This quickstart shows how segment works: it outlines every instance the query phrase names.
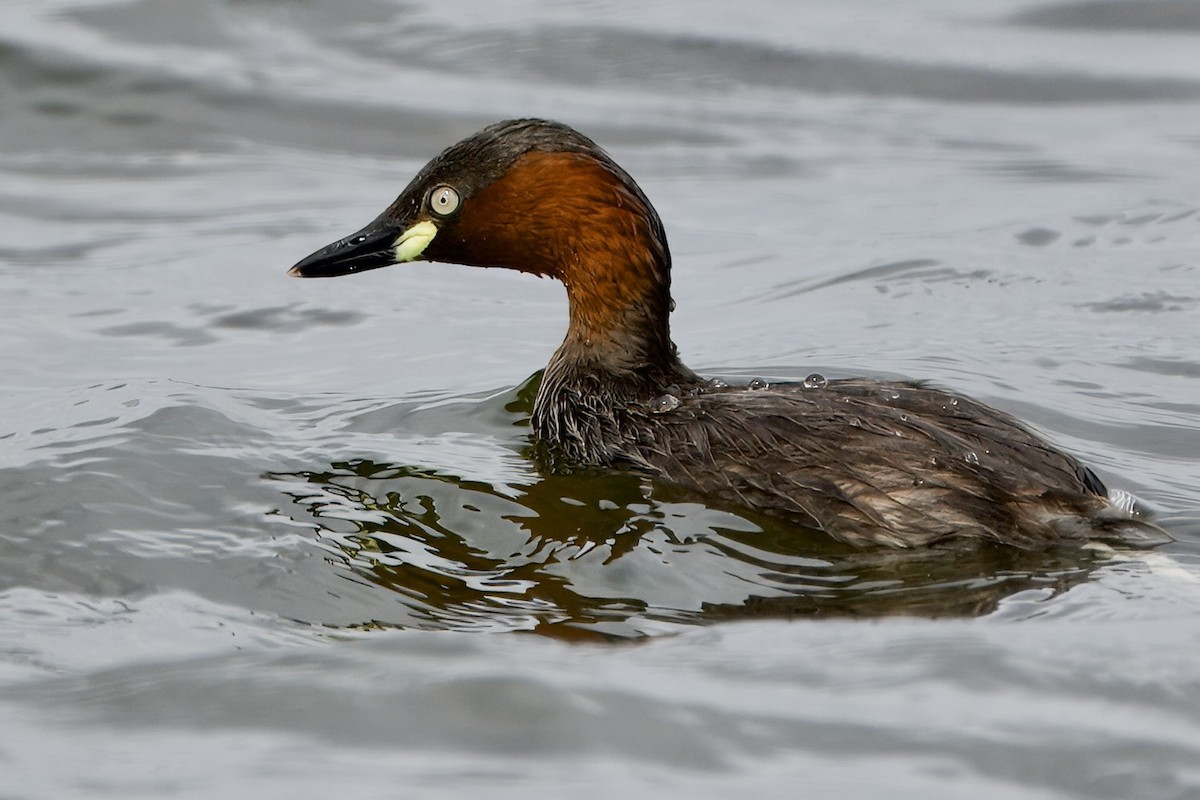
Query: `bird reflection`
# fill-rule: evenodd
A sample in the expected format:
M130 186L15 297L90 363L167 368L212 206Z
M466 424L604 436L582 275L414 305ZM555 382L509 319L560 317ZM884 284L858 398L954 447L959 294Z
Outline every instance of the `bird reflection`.
M626 473L543 474L522 485L494 485L412 466L358 460L333 463L328 469L270 475L303 510L293 518L314 524L330 561L347 570L347 576L383 587L400 600L400 611L366 610L362 625L435 629L527 630L567 638L630 638L688 625L748 617L965 616L992 613L1004 599L1026 591L1035 599L1052 597L1085 580L1105 560L1101 552L1077 547L1030 551L998 546L948 546L906 550L849 548L814 532L748 512L715 509L643 477Z

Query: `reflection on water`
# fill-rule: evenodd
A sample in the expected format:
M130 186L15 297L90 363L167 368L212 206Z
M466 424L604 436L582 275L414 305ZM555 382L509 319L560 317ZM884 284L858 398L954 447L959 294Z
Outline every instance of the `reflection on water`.
M1034 598L1049 598L1088 578L1105 557L1095 550L1074 547L1032 552L992 545L953 544L911 551L851 548L812 531L748 511L709 507L694 496L637 474L595 471L560 474L546 469L524 480L499 483L463 478L435 468L356 459L331 463L327 468L267 475L302 511L283 512L302 524L313 524L330 563L344 568L347 580L371 583L393 592L398 604L371 609L383 616L361 620L360 625L410 628L530 630L553 635L627 637L659 632L677 625L756 616L962 616L987 614L1017 592L1034 591ZM524 427L537 375L504 408L515 427Z
M314 522L331 563L346 566L348 580L365 579L396 593L402 607L394 617L361 621L365 625L453 629L527 629L568 635L580 626L620 637L662 630L664 623L700 623L749 616L979 615L993 611L1006 596L1035 589L1050 597L1086 579L1104 558L1093 550L1076 548L1031 552L996 546L952 546L911 551L849 549L814 532L766 518L732 513L669 499L673 492L638 476L623 474L549 475L530 485L498 487L418 468L360 460L332 464L327 470L271 475L303 510L294 519Z

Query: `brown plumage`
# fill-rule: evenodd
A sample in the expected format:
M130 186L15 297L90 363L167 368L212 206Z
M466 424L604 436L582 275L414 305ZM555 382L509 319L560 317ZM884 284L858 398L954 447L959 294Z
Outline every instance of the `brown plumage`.
M533 408L533 431L540 448L552 463L642 470L690 490L814 527L852 544L921 545L961 536L1031 547L1097 535L1166 534L1108 501L1106 488L1090 470L1040 439L1008 415L967 398L917 383L852 380L740 388L701 379L681 363L669 334L671 260L661 220L636 183L591 140L561 124L536 119L497 123L446 150L421 171L388 210L364 229L300 261L290 274L308 277L341 275L414 259L509 268L558 279L566 286L571 316L565 340L547 367Z

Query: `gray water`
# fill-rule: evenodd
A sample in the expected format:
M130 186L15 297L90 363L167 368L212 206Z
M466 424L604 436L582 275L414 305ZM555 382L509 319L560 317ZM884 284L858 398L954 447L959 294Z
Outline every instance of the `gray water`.
M1200 798L1200 3L1166 0L1066 3L832 2L333 3L255 0L7 0L0 12L0 798L826 796L910 798ZM292 262L372 219L431 155L489 122L518 115L560 118L600 141L639 181L664 217L675 258L673 337L692 368L729 378L876 375L929 379L1014 412L1153 508L1176 542L1156 548L859 552L629 476L541 476L525 452L531 383L563 335L566 310L561 286L501 271L419 263L326 282L287 279Z

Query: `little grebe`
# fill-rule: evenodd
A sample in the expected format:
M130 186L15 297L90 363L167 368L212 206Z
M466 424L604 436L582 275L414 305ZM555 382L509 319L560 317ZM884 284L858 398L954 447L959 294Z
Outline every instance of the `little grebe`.
M630 176L590 139L560 123L528 119L496 123L448 149L422 169L394 203L367 227L299 261L289 274L305 277L337 276L417 260L514 269L562 281L570 303L567 337L546 367L532 413L533 434L558 463L642 470L690 490L815 527L846 543L915 546L962 536L1028 547L1096 535L1162 531L1133 517L1127 495L1112 498L1092 470L1038 438L1010 416L978 402L918 383L814 379L801 384L736 387L698 377L681 362L669 334L671 260L662 223L650 202Z

